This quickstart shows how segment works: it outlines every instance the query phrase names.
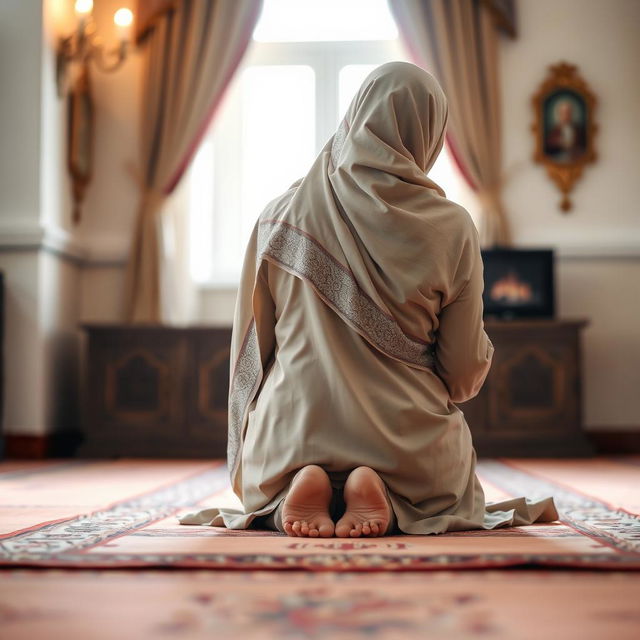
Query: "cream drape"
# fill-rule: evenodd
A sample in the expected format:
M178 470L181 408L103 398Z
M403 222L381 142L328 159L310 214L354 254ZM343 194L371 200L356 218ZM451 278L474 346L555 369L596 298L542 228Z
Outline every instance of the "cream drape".
M488 4L477 0L389 0L389 6L398 24L401 36L415 63L433 72L440 82L448 98L450 119L447 139L451 150L465 177L477 192L483 211L480 234L483 245L509 245L511 238L509 224L502 200L502 188L501 119L497 46L498 32Z
M140 43L144 54L146 75L144 88L141 131L142 147L141 195L127 271L126 304L127 320L134 322L160 322L167 304L162 299L161 273L162 269L163 208L167 197L173 191L187 168L208 125L248 45L262 6L262 0L181 0L164 4L163 10L156 14L152 26L146 25Z

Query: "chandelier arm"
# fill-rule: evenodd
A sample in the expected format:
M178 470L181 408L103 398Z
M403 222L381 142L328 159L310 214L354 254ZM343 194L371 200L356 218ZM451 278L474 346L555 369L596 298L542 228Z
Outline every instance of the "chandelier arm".
M127 56L126 43L122 42L119 46L105 52L105 49L101 46L93 46L88 56L88 58L92 59L100 70L107 73L117 70L124 62ZM109 58L113 58L113 61L109 62Z

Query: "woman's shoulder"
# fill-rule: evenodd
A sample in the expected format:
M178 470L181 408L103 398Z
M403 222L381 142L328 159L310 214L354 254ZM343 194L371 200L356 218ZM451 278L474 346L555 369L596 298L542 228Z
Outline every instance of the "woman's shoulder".
M277 219L287 207L289 205L299 186L303 179L298 179L286 190L268 202L262 211L259 216L259 220Z
M436 196L438 200L436 206L431 201L429 209L435 213L434 218L434 223L442 232L443 236L454 242L474 241L478 236L476 224L466 208L459 204L442 196Z

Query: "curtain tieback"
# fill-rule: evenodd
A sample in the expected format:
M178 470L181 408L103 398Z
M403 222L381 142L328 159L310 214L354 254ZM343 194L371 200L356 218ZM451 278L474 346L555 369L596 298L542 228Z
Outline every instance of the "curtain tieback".
M154 216L157 212L166 198L166 195L161 191L154 188L143 188L140 204L140 214L143 216Z
M476 195L480 202L483 208L495 209L497 208L502 209L502 190L503 182L500 181L489 185L483 185L478 188Z

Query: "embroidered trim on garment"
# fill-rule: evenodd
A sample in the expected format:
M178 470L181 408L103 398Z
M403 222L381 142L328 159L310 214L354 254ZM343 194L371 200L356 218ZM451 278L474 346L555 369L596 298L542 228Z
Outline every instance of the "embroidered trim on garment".
M228 418L228 435L227 456L229 468L232 474L234 473L241 442L241 435L246 411L253 397L262 373L262 365L255 323L252 319L234 367L230 388Z
M267 220L260 223L258 238L258 255L272 260L311 284L319 295L347 322L375 347L390 357L420 368L433 369L434 359L428 344L410 338L405 334L392 316L388 315L374 303L360 287L351 272L332 257L312 238L301 230L289 224L277 221Z
M349 129L348 125L344 117L334 136L330 152L331 162L334 168L337 167L339 157L345 142Z
M273 261L312 285L319 296L372 345L383 353L404 363L424 369L434 369L434 358L429 345L410 338L404 334L395 320L376 305L359 286L352 274L303 231L287 223L273 220L259 222L257 264L266 258ZM227 454L229 467L233 477L237 464L246 412L253 399L263 371L255 323L253 320L248 329L232 374L229 399L229 421Z

